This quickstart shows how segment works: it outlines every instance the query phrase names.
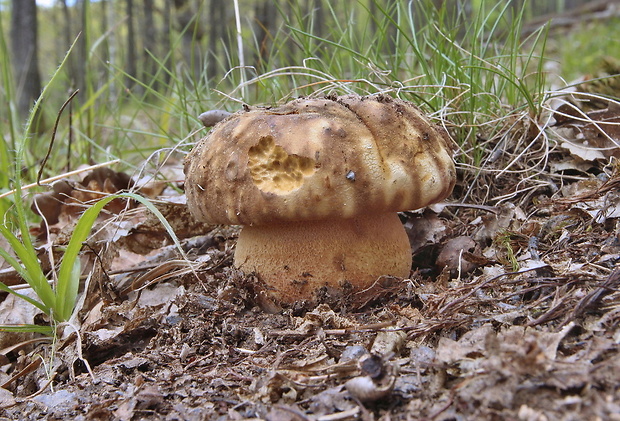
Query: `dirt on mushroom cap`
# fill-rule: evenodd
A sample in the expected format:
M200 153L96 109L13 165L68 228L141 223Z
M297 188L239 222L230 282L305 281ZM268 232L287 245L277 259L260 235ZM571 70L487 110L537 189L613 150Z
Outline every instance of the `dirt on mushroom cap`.
M224 224L266 224L282 221L351 218L363 213L416 209L443 199L451 193L455 180L455 170L451 155L452 141L444 130L434 125L411 103L381 95L366 97L350 95L335 98L299 99L277 108L259 108L237 113L216 125L210 134L199 142L187 158L185 165L187 198L192 213L201 220Z

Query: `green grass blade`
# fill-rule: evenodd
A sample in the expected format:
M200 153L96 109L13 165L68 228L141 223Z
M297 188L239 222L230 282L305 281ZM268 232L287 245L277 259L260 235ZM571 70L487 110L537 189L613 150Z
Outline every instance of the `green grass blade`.
M73 265L70 264L71 261L67 259L68 263L63 266L69 268L68 272L63 271L63 267L61 264L61 271L59 272L57 289L56 294L57 307L54 316L57 321L68 321L71 316L76 303L80 280L81 266L79 255L73 258ZM81 243L79 245L78 253L81 248ZM64 263L67 256L65 254Z
M6 114L0 113L0 125L2 136L0 143L2 147L0 158L0 170L5 171L7 177L10 163L10 157L9 152L14 150L17 138L17 130L16 128L18 120L17 113L14 102L15 94L9 49L6 42L6 37L0 35L0 57L2 57L0 68L0 73L2 76L2 90L4 94L2 100L6 103L3 104ZM2 19L0 19L0 33L5 34L2 23ZM0 183L0 189L9 186ZM3 122L7 122L8 130L4 127ZM10 143L6 141L5 135L10 139Z
M168 233L182 256L186 257L182 247L178 238L174 232L173 228L158 209L147 199L143 197L136 194L131 193L127 193L123 195L133 198L141 203L155 215L162 224Z
M75 227L61 263L58 274L58 282L56 292L56 301L57 305L55 317L58 321L65 321L70 318L77 299L80 275L79 254L82 248L82 244L87 238L101 210L111 201L118 198L128 198L133 199L141 203L154 214L164 226L183 256L184 254L181 245L177 237L169 223L157 208L147 199L135 193L122 193L108 196L98 201L83 213Z
M18 275L26 281L30 285L30 275L25 267L21 264L19 260L11 255L6 251L0 248L0 256L10 265L17 271Z
M55 295L42 269L35 250L30 241L29 234L21 241L4 225L0 225L0 233L7 241L16 255L16 259L3 250L0 250L0 254L24 279L35 292L47 308L52 308L56 305L55 300ZM49 310L45 312L49 315Z
M54 330L51 326L45 326L30 324L24 324L20 325L0 325L0 331L19 333L39 333L51 336Z
M24 300L38 308L46 314L49 314L49 308L44 304L35 300L28 296L17 292L6 285L0 281L0 290L14 295Z
M75 227L63 257L59 270L56 292L57 307L54 317L59 321L67 321L70 317L76 302L79 284L80 273L79 254L82 248L82 244L86 239L90 233L92 227L102 209L111 201L119 196L113 195L102 199L94 204L83 213Z
M310 33L304 31L294 27L289 27L290 30L294 32L304 36L310 39L314 39L314 40L323 42L331 46L336 48L341 49L352 55L362 59L367 58L363 54L347 46L337 42L332 41L328 39L319 37Z

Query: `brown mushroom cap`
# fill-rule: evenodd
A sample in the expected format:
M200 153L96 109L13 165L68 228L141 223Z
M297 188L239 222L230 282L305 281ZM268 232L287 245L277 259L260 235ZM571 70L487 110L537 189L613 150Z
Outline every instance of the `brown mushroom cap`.
M417 209L444 199L452 190L455 180L455 168L451 157L452 141L444 130L434 125L411 103L382 95L366 97L350 95L336 98L298 99L277 108L259 108L236 113L216 125L208 136L200 141L188 156L185 163L187 201L193 215L207 223L257 225L289 221L341 219L352 218L363 214L393 212Z

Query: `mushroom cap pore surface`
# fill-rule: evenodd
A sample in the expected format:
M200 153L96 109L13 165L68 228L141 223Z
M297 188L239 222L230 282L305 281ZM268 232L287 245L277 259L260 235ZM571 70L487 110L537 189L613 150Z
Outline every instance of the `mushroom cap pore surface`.
M206 222L222 224L270 224L285 221L353 218L361 214L409 210L417 209L442 200L450 194L456 180L454 163L451 156L453 143L446 131L435 125L412 103L380 95L365 97L349 95L333 98L298 99L276 108L257 108L236 113L216 125L206 137L200 140L185 160L185 187L189 209L195 217Z

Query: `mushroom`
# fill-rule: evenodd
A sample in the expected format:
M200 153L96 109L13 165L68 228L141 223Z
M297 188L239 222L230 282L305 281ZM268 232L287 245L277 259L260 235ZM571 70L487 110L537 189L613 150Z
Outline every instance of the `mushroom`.
M369 288L382 274L405 278L410 274L412 257L410 243L396 212L417 209L442 200L450 194L455 182L455 167L451 157L452 141L445 130L432 124L417 107L408 102L382 95L364 97L349 95L340 97L302 98L274 108L253 108L233 114L217 124L194 148L185 160L185 186L189 210L198 219L209 223L243 225L239 235L233 265L247 273L254 272L268 285L273 298L284 303L314 298L317 291L324 287L340 290L348 283L351 290L358 291Z

